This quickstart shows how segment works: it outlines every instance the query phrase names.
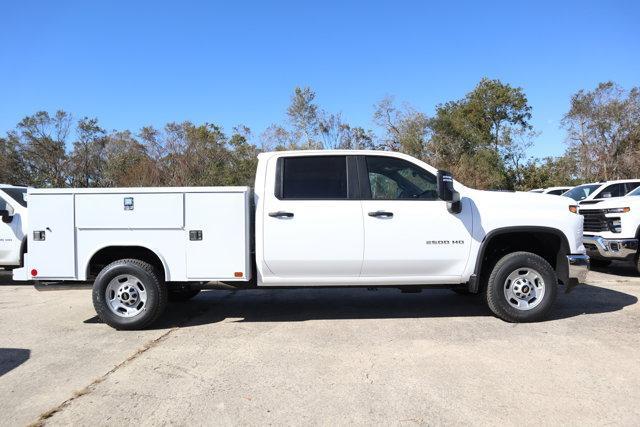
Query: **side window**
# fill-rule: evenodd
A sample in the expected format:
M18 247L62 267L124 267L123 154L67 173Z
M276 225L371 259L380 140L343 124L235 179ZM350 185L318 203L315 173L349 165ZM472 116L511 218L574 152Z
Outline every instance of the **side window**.
M347 175L346 156L303 156L299 157L286 157L282 159L282 168L281 199L316 199L320 200L335 199L347 199Z
M638 187L639 185L640 187L640 183L636 182L628 182L627 184L626 182L626 187L625 194L626 194L632 191Z
M437 200L437 188L436 177L427 171L407 161L397 158L381 156L366 156L367 171L372 199L393 200L409 200L413 199L430 200Z
M621 197L625 194L625 186L622 182L622 184L613 184L606 187L595 197L600 198Z
M559 189L557 190L552 190L547 193L547 194L554 195L558 195L562 194L565 190Z

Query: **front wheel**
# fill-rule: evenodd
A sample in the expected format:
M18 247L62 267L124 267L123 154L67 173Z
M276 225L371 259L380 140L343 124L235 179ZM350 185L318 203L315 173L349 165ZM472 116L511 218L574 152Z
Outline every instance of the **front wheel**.
M549 313L557 295L557 277L551 265L543 258L535 254L527 252L514 252L503 257L495 265L488 280L486 292L487 303L492 312L498 317L509 322L529 322L541 320Z
M93 287L93 303L96 311L101 320L116 329L123 330L136 330L145 328L155 321L165 309L167 302L167 288L159 273L152 265L137 259L124 259L113 262L102 269L96 278Z

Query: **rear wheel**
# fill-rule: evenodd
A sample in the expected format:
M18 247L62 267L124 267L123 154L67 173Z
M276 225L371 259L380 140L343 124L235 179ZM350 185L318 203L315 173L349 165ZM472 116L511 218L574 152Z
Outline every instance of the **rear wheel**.
M155 321L165 309L167 301L167 288L159 273L152 265L137 259L123 259L114 262L103 268L97 276L93 286L93 303L96 311L101 320L114 328L122 330L132 330L143 329Z
M509 322L530 322L543 319L550 311L557 295L557 277L551 265L543 258L535 254L527 252L514 252L503 257L495 265L488 280L486 296L488 306L497 317Z

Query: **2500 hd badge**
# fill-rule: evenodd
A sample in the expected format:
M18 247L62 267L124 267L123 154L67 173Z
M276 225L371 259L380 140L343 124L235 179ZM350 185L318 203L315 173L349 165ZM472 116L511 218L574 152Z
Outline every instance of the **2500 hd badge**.
M437 245L456 244L464 244L464 240L427 240L426 243L428 245Z

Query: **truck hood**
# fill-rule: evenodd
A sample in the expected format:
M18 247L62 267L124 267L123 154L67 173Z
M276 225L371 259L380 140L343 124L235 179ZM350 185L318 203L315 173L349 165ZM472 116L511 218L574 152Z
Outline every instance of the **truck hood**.
M629 196L627 197L617 197L609 199L600 199L601 201L596 204L580 204L580 209L605 209L627 207L634 207L640 211L640 196Z
M563 196L538 193L524 192L492 191L469 189L467 187L465 195L476 201L492 205L496 208L502 207L511 209L516 208L528 209L532 210L555 208L561 208L565 211L568 211L568 206L577 204L573 199Z
M464 193L460 192L464 203L466 199L474 208L475 213L473 225L474 236L478 241L482 241L486 235L494 230L510 228L515 229L537 227L559 231L565 236L571 253L583 253L582 236L583 216L570 211L569 207L577 205L573 199L562 196L523 192L504 192L473 190L469 190Z

